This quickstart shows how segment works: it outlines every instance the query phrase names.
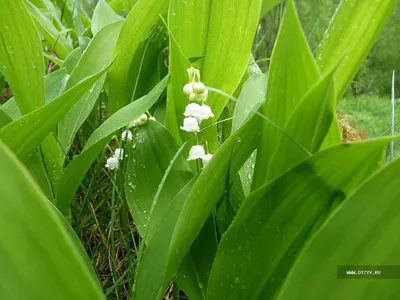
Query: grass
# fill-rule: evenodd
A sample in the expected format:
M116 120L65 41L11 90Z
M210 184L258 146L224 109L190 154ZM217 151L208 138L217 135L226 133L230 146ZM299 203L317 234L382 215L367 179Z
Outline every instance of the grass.
M362 95L357 97L351 96L346 96L340 103L338 107L339 114L348 122L354 126L361 134L367 136L368 138L372 138L391 135L391 101L389 97L384 98L373 95ZM395 132L400 134L400 102L396 100L395 107ZM395 152L396 156L400 156L400 140L395 140Z

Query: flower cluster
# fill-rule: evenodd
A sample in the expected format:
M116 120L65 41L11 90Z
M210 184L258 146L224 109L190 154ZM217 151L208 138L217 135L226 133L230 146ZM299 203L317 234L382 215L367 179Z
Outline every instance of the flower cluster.
M214 117L211 108L203 103L206 102L208 94L208 90L204 84L200 80L200 71L192 67L187 70L189 75L189 82L184 86L183 91L189 98L189 103L186 107L184 114L185 117L183 122L183 126L179 127L184 131L196 133L200 131L200 125L202 121ZM194 145L190 150L188 160L202 159L204 168L212 157L212 154L206 154L203 145Z
M111 170L118 169L119 165L119 161L123 159L124 157L124 149L120 148L118 148L114 151L114 155L108 158L105 167L109 168ZM130 122L129 127L134 129L141 125L145 124L148 120L156 121L157 120L153 117L149 117L145 114L143 114L137 119ZM130 129L127 129L122 132L121 136L121 140L125 141L126 142L131 142L133 138L133 135Z

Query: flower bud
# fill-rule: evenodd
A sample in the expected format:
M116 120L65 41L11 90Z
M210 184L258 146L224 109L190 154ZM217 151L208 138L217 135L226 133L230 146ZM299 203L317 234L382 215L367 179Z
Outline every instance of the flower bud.
M152 116L152 117L149 118L149 120L156 121L156 118Z
M187 160L189 161L199 159L205 156L205 151L203 146L199 145L195 145L193 146L192 146L189 152L189 156Z
M113 156L113 157L108 158L105 167L109 168L111 170L118 169L119 163L118 158L117 158Z
M183 89L183 92L187 95L191 95L189 94L193 93L193 87L192 83L189 83L185 85Z
M197 119L193 117L188 117L184 119L184 125L180 127L183 130L189 132L196 132L200 131L200 130Z
M193 93L192 92L189 96L189 101L192 102L197 102L201 100L200 95Z
M197 94L203 94L206 89L205 85L201 82L194 82L193 85L193 92Z
M140 124L144 124L144 121L145 123L148 119L147 115L146 114L142 114L139 119L141 120L139 121L143 122Z

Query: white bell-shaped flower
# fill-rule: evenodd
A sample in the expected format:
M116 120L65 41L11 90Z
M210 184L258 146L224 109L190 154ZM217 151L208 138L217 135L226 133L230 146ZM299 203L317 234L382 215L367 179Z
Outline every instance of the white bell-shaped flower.
M183 89L183 92L187 95L191 95L189 94L193 93L193 84L191 83L189 83L185 85Z
M213 115L211 108L207 105L201 105L199 109L199 113L198 118L201 120L203 120L214 117L214 113Z
M119 164L118 157L117 159L114 155L113 157L108 158L105 167L109 168L111 170L118 169Z
M199 104L195 103L191 103L186 106L186 108L184 114L185 117L200 117L201 107Z
M189 152L189 156L187 160L189 161L199 159L205 156L205 151L203 146L199 145L195 145L193 146L192 146Z
M124 131L123 131L121 135L121 139L124 140L131 141L133 136L131 131L130 130L126 130Z
M114 153L114 157L121 160L123 159L124 151L125 150L121 148L117 148Z
M193 117L188 117L184 119L184 123L183 126L179 127L183 130L189 132L196 132L200 131L200 128L197 119Z
M203 165L203 168L207 165L213 156L212 154L209 154L205 155L201 157Z
M156 121L156 118L152 116L152 117L149 118L149 120Z

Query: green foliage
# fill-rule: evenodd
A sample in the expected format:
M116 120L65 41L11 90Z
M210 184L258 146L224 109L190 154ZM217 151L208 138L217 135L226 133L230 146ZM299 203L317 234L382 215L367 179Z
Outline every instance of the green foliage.
M97 279L90 266L88 258L77 237L68 223L45 197L31 177L14 155L4 144L0 142L0 160L2 177L8 179L0 181L0 193L2 197L2 208L0 214L0 226L9 230L1 230L1 255L0 262L2 266L0 274L1 283L0 288L2 296L8 299L36 299L45 298L70 299L104 299Z

